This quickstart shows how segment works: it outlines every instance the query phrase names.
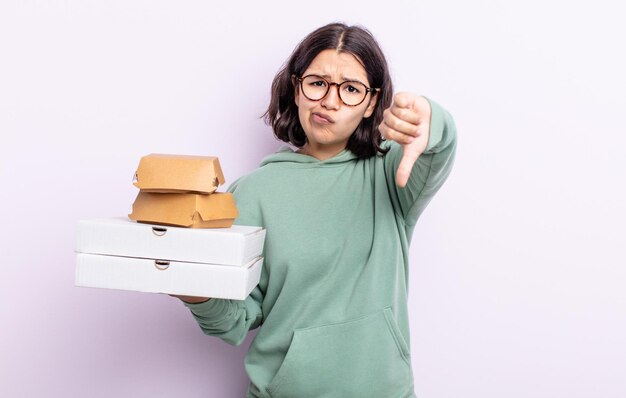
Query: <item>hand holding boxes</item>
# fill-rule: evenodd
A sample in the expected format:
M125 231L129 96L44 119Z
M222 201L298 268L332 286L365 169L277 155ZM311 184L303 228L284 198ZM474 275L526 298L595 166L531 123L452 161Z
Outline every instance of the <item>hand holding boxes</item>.
M217 157L163 155L149 155L142 158L136 174L135 185L141 188L129 217L139 223L120 218L78 221L76 249L77 254L76 285L203 297L226 298L243 300L259 282L263 259L261 257L266 230L260 227L231 225L238 213L231 193L215 193L218 186L225 183Z

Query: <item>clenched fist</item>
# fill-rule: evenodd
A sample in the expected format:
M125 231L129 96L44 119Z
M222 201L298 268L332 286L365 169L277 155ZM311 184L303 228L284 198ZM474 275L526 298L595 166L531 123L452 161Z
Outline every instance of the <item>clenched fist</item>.
M401 145L403 150L403 155L397 170L396 179L396 184L400 187L404 187L407 182L414 164L417 159L427 147L430 130L431 107L427 99L421 96L410 93L402 92L394 95L392 105L384 111L383 121L378 128L381 134L384 139L394 141Z

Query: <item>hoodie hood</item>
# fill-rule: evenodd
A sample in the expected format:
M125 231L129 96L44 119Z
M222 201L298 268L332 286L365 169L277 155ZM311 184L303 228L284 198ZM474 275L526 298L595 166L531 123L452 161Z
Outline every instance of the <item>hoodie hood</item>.
M354 153L349 150L345 149L333 157L322 161L314 157L298 153L288 146L283 146L276 152L264 158L260 164L260 167L273 163L292 163L300 165L322 166L329 165L335 166L341 163L346 163L359 159Z

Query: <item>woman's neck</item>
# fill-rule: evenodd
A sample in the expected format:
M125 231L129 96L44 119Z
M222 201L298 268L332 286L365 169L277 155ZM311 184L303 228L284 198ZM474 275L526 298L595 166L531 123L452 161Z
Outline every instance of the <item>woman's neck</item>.
M317 145L317 146L307 143L297 151L298 153L310 156L322 161L329 159L337 155L342 152L345 148L345 146L331 146Z

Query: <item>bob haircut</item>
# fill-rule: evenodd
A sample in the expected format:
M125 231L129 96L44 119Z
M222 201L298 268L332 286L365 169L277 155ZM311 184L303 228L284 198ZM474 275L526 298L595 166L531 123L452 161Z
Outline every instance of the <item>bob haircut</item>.
M372 34L364 28L357 26L348 26L342 23L331 23L315 30L302 40L273 80L270 103L263 117L266 123L272 127L276 138L300 148L305 145L307 138L299 120L298 109L295 103L295 88L300 89L292 76L301 77L316 56L324 50L331 49L354 55L365 69L371 87L379 88L375 109L371 116L362 120L348 140L347 148L361 159L389 151L381 148L382 138L377 126L383 121L383 111L391 105L393 89L387 63L383 53Z

